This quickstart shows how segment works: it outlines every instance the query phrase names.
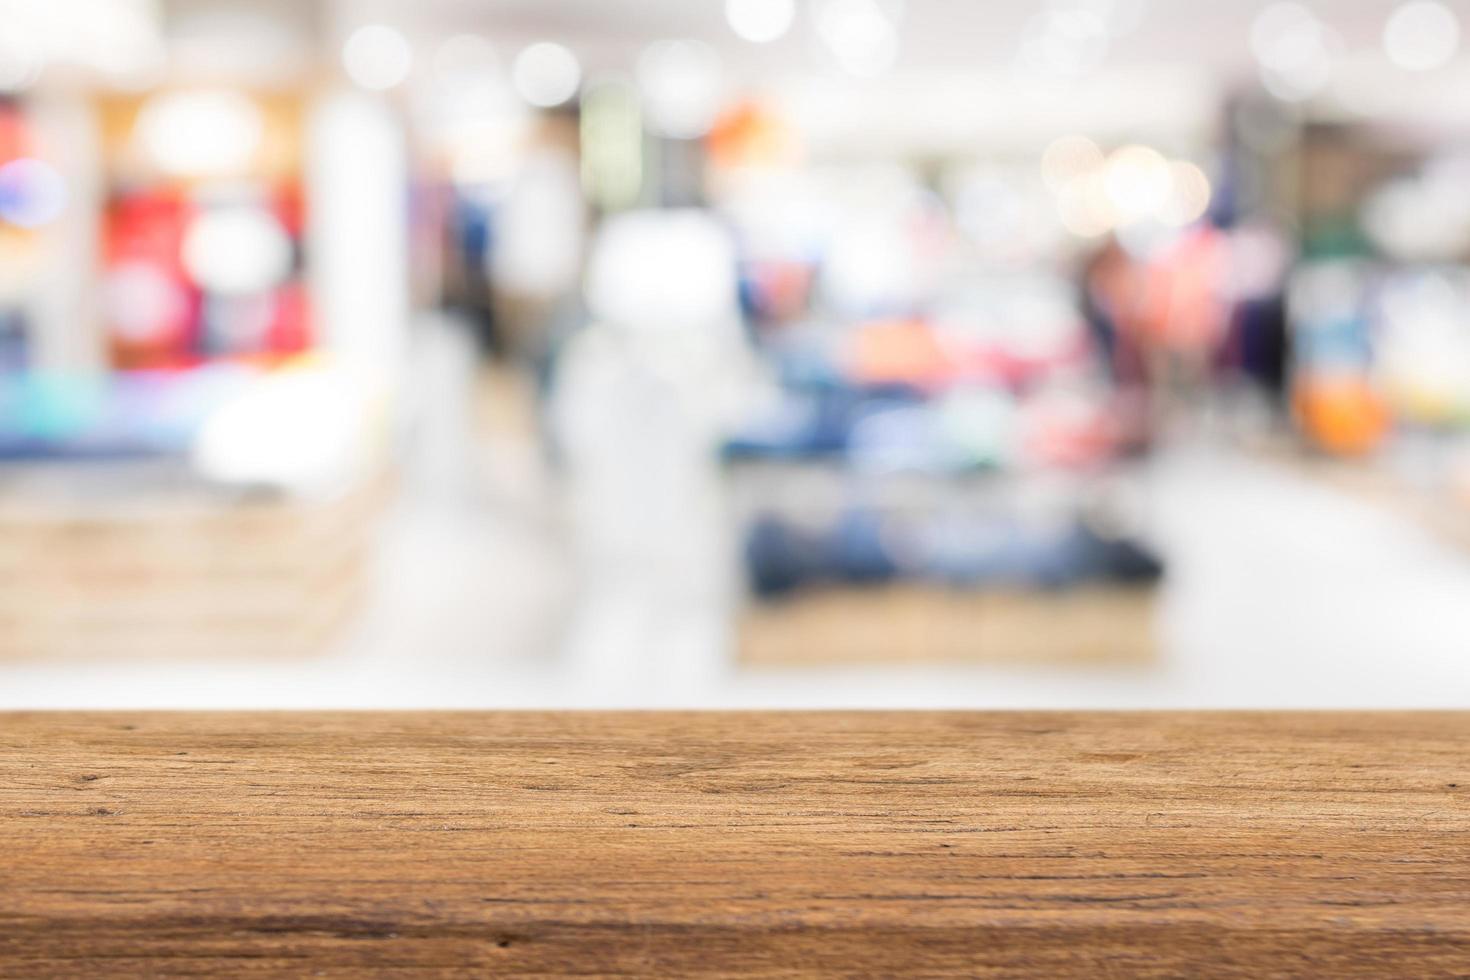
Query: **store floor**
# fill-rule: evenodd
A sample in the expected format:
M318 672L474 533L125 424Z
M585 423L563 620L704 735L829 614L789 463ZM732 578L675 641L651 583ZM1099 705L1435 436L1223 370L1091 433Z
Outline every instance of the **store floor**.
M375 587L361 617L332 648L316 658L220 662L205 649L187 662L0 663L0 708L81 707L528 707L547 706L1200 707L1470 707L1470 558L1404 517L1298 473L1220 448L1191 444L1167 451L1149 466L1145 483L1169 571L1160 602L1160 658L1153 665L1125 668L985 667L740 670L732 665L728 548L715 528L705 535L670 529L678 544L637 563L609 563L586 529L620 511L617 501L583 506L552 477L530 434L525 382L502 374L478 378L467 345L455 330L427 327L418 363L420 397L400 497L384 524Z

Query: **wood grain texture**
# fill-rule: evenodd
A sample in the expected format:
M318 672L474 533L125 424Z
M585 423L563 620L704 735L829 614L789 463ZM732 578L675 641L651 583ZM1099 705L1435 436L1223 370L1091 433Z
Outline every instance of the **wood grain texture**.
M1450 976L1470 973L1470 714L696 713L0 714L0 976L13 977L131 975L543 975Z

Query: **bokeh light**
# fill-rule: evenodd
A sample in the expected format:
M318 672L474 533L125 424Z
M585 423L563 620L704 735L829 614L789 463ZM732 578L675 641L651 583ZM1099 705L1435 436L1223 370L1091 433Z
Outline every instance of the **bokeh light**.
M1043 153L1041 164L1042 174L1048 187L1056 191L1073 179L1101 169L1105 161L1104 155L1095 142L1083 136L1074 135L1061 137L1048 144Z
M1459 48L1460 34L1459 20L1451 9L1437 0L1412 0L1394 9L1383 29L1383 46L1388 58L1398 67L1411 71L1430 71L1445 66L1454 58Z
M226 88L175 92L154 96L143 105L136 127L137 136L152 162L166 173L184 176L217 175L241 172L248 167L260 149L264 134L264 122L258 106L246 95Z
M1286 101L1301 101L1322 92L1331 79L1333 34L1311 9L1293 0L1284 0L1264 7L1252 23L1250 38L1251 49L1259 65L1263 84L1274 95Z
M19 158L0 166L0 221L26 228L36 228L56 220L66 208L68 196L66 181L56 169L46 162L31 158Z
M876 0L817 0L814 10L816 28L819 36L840 65L851 74L861 77L877 77L892 68L898 56L899 40L895 14Z
M550 41L535 43L523 49L516 57L512 67L512 80L517 93L530 105L541 108L550 108L566 102L576 94L581 82L581 67L575 55L565 46Z
M210 208L194 219L185 233L182 252L184 266L199 285L210 291L230 295L262 293L284 280L291 268L292 250L289 236L278 220L267 211L247 205Z
M349 77L358 85L371 91L384 91L397 87L408 79L413 63L413 52L408 40L397 30L385 24L369 24L356 29L345 41L342 52L342 63Z
M636 74L648 122L656 132L669 137L687 139L700 136L708 131L720 106L722 83L721 63L717 52L706 43L689 40L655 42L639 55Z
M772 42L784 36L790 29L795 17L795 0L725 0L725 14L728 24L737 36L747 41L760 44Z
M1108 157L1103 182L1103 187L1114 209L1125 219L1135 219L1156 215L1168 201L1173 186L1168 162L1155 148L1139 145L1129 145L1116 150Z

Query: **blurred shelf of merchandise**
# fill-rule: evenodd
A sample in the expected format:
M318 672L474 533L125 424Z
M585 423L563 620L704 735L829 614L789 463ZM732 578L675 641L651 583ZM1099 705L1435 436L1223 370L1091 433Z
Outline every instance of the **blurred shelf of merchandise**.
M0 97L0 547L0 656L56 658L215 657L314 652L352 610L367 577L370 544L390 467L393 337L407 310L395 282L391 197L381 246L342 241L363 231L350 220L324 235L321 218L356 206L353 197L316 176L323 131L349 156L375 135L343 133L331 88L312 83L310 66L283 59L264 75L224 61L203 65L179 56L177 35L205 9L167 22L157 5L123 2L100 12L78 4L14 4L8 25L35 50L3 50L7 70L33 57L35 72L10 79ZM98 15L96 52L65 22ZM370 199L382 191L367 167L355 193ZM332 269L352 262L349 300ZM373 262L387 258L388 275L375 282ZM379 308L361 318L353 303ZM389 170L390 193L404 180Z
M1470 543L1470 301L1470 219L1463 190L1470 165L1458 128L1450 123L1393 124L1381 121L1343 121L1306 127L1300 146L1300 256L1286 291L1292 330L1292 412L1310 452L1304 456L1268 438L1267 453L1306 473L1413 518L1441 538L1463 546Z
M1072 182L1107 164L1103 148L1075 137L1048 150L1046 142L978 160L966 153L927 162L943 178L925 182L906 170L867 163L812 169L799 192L807 213L836 215L803 230L788 217L795 204L750 178L731 178L727 207L743 247L741 296L766 384L725 444L751 591L738 642L744 662L765 664L962 662L1145 663L1156 653L1152 611L1164 564L1151 545L1137 477L1152 438L1143 387L1103 355L1113 324L1091 322L1069 266L1084 252L1060 224L1031 220L1056 208ZM1208 201L1183 183L1180 197L1155 202L1175 225L1194 223ZM1120 160L1132 154L1168 172L1170 161L1154 150L1126 143Z

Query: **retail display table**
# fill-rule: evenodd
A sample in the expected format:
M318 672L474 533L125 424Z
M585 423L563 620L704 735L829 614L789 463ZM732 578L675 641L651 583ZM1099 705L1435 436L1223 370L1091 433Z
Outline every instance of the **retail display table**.
M1385 976L1470 974L1470 713L705 713L0 713L0 975L17 977L127 975L628 975Z

